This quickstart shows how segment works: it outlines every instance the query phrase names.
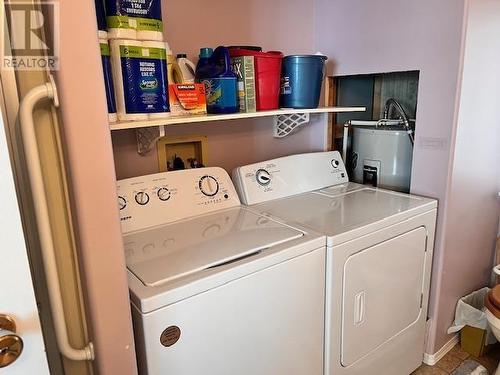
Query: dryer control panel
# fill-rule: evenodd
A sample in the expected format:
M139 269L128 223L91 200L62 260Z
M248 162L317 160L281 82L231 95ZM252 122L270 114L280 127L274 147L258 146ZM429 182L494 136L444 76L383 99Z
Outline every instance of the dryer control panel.
M221 168L198 168L171 172L167 172L121 180L117 182L118 201L122 230L124 234L135 231L223 209L240 206L240 202L233 184L227 172Z
M233 180L243 203L248 205L264 202L275 199L283 198L302 193L309 192L348 182L346 169L339 152L324 152L293 155L240 167L233 171Z

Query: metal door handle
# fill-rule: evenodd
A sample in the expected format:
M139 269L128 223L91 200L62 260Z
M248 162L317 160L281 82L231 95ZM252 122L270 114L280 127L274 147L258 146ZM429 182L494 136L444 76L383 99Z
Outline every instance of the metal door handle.
M13 319L9 316L4 314L0 314L0 368L7 367L18 359L22 353L24 345L22 338L15 334L16 330L16 325Z

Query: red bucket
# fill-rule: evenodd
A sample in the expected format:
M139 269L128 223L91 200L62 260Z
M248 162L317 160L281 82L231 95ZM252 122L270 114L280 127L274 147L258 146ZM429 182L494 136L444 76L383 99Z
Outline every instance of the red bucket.
M243 49L230 49L230 57L249 56L253 56L255 60L256 97L256 106L257 110L271 110L278 109L279 105L281 69L283 54L277 51L261 52Z

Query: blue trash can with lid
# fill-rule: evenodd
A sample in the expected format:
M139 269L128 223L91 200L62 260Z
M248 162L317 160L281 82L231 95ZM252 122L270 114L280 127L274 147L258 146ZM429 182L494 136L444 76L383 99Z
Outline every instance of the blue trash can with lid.
M324 79L326 70L325 64L327 57L323 55L292 55L284 57L283 61L281 79L280 107L284 108L310 109L318 107L321 93L322 83Z

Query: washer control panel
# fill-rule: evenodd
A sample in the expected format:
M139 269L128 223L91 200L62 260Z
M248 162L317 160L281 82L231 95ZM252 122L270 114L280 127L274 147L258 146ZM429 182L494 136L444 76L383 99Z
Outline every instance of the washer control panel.
M137 177L118 181L117 186L118 198L118 204L123 234L127 233L219 210L239 206L240 202L233 184L227 172L220 168L200 168L169 172Z
M249 205L264 202L275 199L283 198L302 193L309 192L348 182L346 168L338 151L293 155L240 167L233 171L233 179L242 202Z

